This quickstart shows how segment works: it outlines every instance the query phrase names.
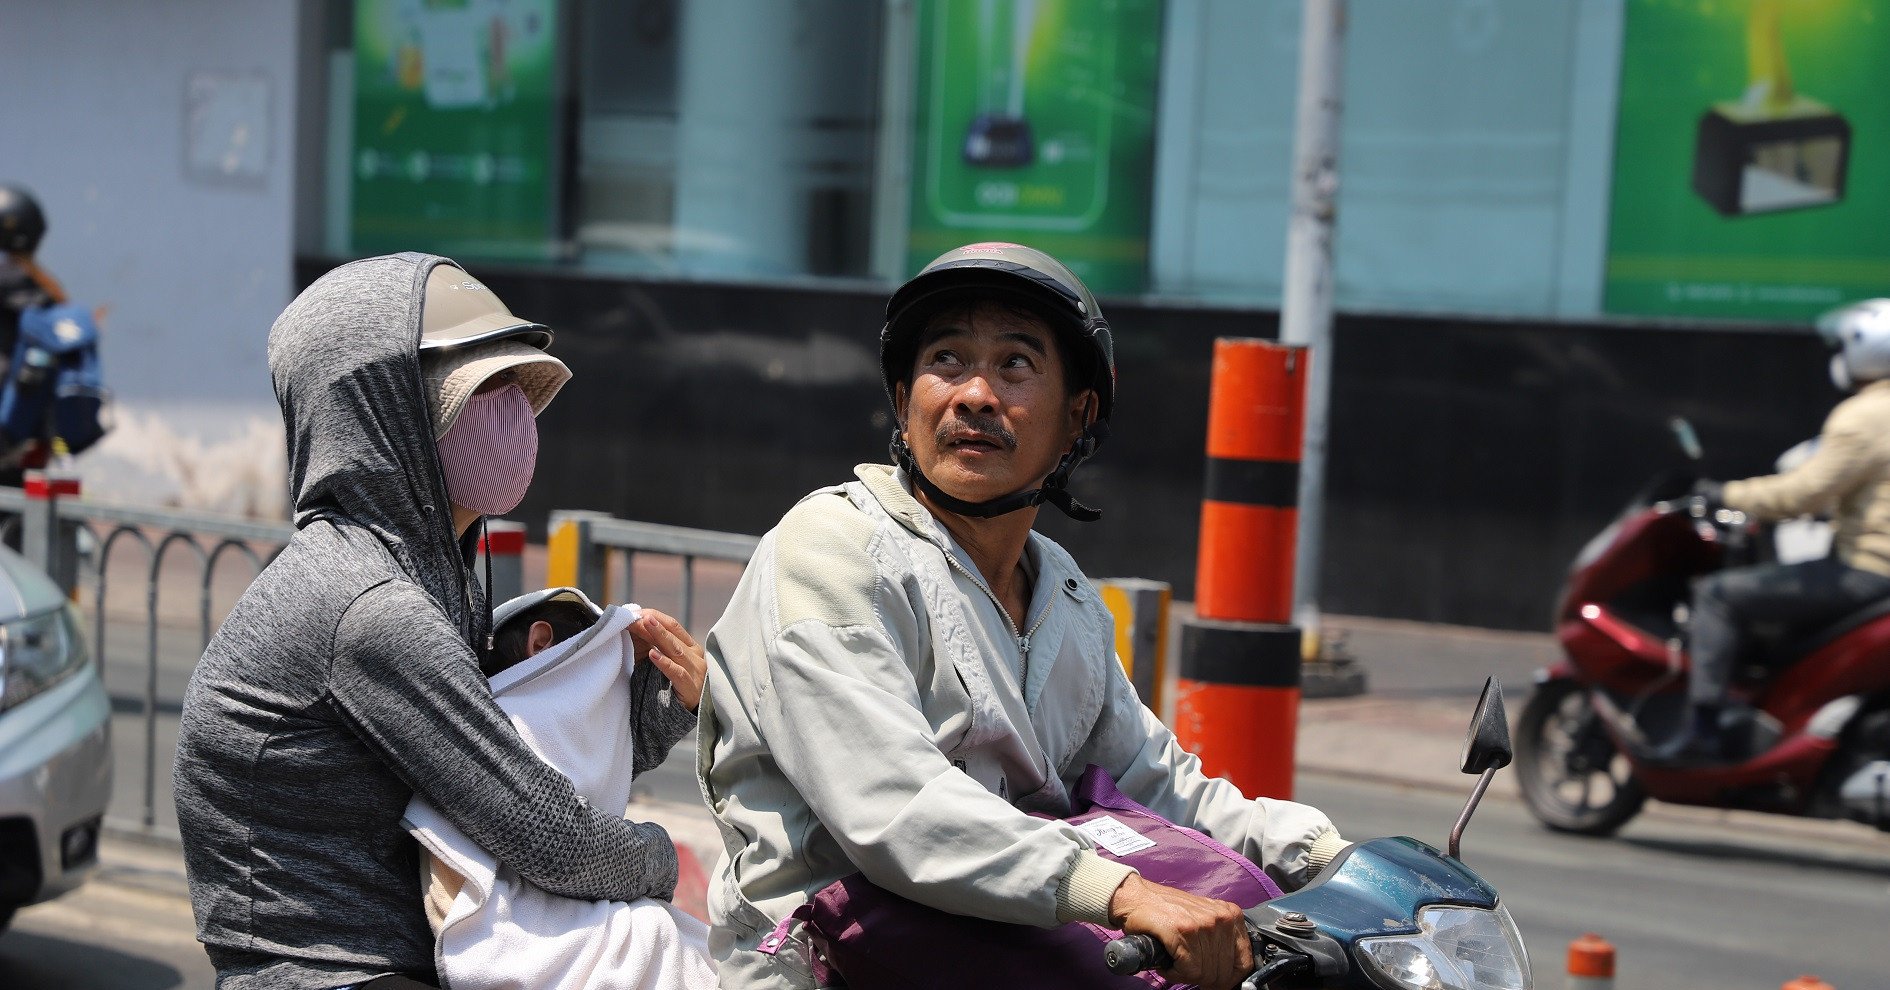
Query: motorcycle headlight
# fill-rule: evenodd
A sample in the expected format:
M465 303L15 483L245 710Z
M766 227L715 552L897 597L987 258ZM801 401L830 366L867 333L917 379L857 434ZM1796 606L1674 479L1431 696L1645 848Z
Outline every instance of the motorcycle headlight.
M86 653L69 606L14 621L0 624L0 712L13 707L63 681L84 664Z
M1499 904L1494 910L1452 906L1432 906L1419 912L1419 933L1359 939L1356 950L1376 982L1390 990L1533 990L1533 982L1520 934L1507 910Z

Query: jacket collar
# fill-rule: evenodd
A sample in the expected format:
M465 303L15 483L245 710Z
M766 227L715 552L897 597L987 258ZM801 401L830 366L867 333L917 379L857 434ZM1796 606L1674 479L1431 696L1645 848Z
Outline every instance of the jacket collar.
M943 548L949 547L949 543L938 522L911 494L910 484L903 471L893 465L881 464L860 464L855 467L855 475L884 512L916 535Z
M855 467L855 474L868 494L882 511L916 536L949 554L957 552L956 545L938 521L911 494L910 483L903 471L890 464L860 464ZM1032 529L1024 554L1033 556L1037 569L1037 582L1050 581L1061 587L1064 594L1079 601L1087 600L1090 588L1079 567L1053 540Z

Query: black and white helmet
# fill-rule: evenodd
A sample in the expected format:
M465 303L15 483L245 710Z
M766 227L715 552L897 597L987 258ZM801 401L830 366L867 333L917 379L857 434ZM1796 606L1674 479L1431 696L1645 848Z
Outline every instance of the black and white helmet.
M15 185L0 184L0 253L30 255L35 252L47 229L43 212L34 197L24 189Z
M1830 369L1833 382L1840 390L1849 391L1866 383L1890 378L1890 299L1878 298L1857 302L1825 313L1817 322L1818 333L1837 351L1832 357Z
M1096 418L1039 489L1016 493L982 503L967 503L939 490L920 472L896 426L891 445L893 459L936 501L955 512L985 518L1048 501L1073 518L1088 522L1101 514L1071 497L1065 486L1076 467L1093 454L1106 437L1115 399L1116 379L1112 331L1091 292L1069 268L1043 251L1014 243L984 242L959 247L932 261L891 296L880 338L882 375L889 401L895 401L895 386L909 381L919 337L928 318L943 306L974 297L996 297L1022 305L1039 314L1068 345L1079 366L1068 370L1082 386L1094 390L1098 398Z

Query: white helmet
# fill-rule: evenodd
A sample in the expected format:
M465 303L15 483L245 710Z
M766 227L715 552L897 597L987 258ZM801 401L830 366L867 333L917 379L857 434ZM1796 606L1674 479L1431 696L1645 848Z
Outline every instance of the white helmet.
M1845 392L1865 383L1890 378L1890 299L1878 298L1858 302L1826 312L1817 321L1818 332L1837 352L1832 358L1830 370L1833 382Z

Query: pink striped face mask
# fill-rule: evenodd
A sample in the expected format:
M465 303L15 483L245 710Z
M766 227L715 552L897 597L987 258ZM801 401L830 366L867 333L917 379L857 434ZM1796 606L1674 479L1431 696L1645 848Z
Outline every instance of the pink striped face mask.
M513 510L521 501L532 479L539 439L531 405L520 386L515 384L471 396L450 429L437 442L449 498L454 504L487 516L501 516Z

